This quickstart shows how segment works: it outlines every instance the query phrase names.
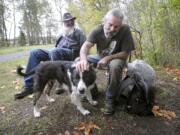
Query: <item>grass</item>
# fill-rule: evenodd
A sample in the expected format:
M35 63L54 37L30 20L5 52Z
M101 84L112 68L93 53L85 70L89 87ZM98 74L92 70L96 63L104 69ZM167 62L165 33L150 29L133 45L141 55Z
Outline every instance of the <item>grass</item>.
M24 56L26 57L23 57L12 60L1 62L0 63L0 64L4 66L0 66L0 79L1 77L0 86L0 107L5 107L5 111L6 111L4 115L1 115L0 134L4 132L11 134L17 134L13 132L15 131L14 130L21 132L23 134L33 134L36 132L45 132L47 127L48 126L50 121L55 122L56 122L56 119L50 115L53 111L54 110L50 111L49 109L47 116L49 117L43 117L40 119L35 119L31 116L27 118L22 116L21 113L23 113L23 109L20 109L23 107L32 111L31 104L32 106L32 98L27 101L14 101L14 94L21 89L17 90L15 88L15 84L14 86L13 81L19 80L21 85L20 89L23 84L23 79L11 71L16 70L17 65L25 65L27 64L28 56ZM0 48L0 54L5 54L23 51L29 50L33 48L46 48L44 47L46 46L31 46L27 47ZM57 108L65 108L62 106L66 105L66 102L70 102L68 97L62 97L64 98L60 100L61 104L57 106L59 107ZM95 51L95 47L93 47L90 52L91 54L96 52ZM18 108L16 111L13 108L18 105L19 110ZM30 106L29 107L24 104L29 104ZM52 47L51 45L50 45L46 47ZM33 123L37 123L35 125L31 124ZM74 120L71 122L74 123ZM18 122L16 124L15 120L16 121ZM23 104L19 104L19 102L21 103ZM6 132L7 130L8 128L8 132Z
M16 73L11 72L14 70L15 70L17 65L22 64L26 65L26 64L28 57L26 56L27 57L22 57L17 59L3 62L0 62L1 65L4 65L2 66L0 66L0 79L1 77L0 86L0 107L5 107L5 111L7 111L2 116L0 111L1 119L0 130L0 134L4 132L8 133L7 132L7 130L11 125L11 130L8 131L9 134L17 134L13 132L15 131L14 130L21 132L23 134L31 133L32 134L38 129L41 131L46 130L44 129L50 120L48 117L44 117L42 121L37 119L38 120L33 119L32 117L26 118L22 118L21 116L17 117L19 114L17 113L23 112L22 110L16 111L13 110L14 106L17 106L18 102L15 102L14 99L14 94L19 90L15 90L15 86L12 82L16 80L19 80L22 86L23 80L22 78L17 76ZM17 121L17 123L14 122L15 118ZM32 125L32 123L37 123L34 125ZM22 105L19 105L19 107L22 107ZM31 100L27 101L30 102L31 102Z
M98 107L93 107L85 102L86 107L90 109L92 114L88 116L84 116L79 113L74 105L72 105L68 95L67 94L57 95L53 95L56 99L55 103L51 104L47 102L44 95L40 98L39 107L49 106L44 110L42 112L43 116L39 119L35 119L33 116L32 103L32 99L27 98L20 100L14 101L14 93L18 91L12 83L12 81L19 79L22 83L23 79L10 71L15 70L17 65L22 64L26 65L28 57L24 57L16 59L4 62L0 62L0 79L1 77L0 86L0 107L5 106L5 112L3 115L0 111L0 134L15 135L33 135L48 134L46 135L54 134L63 133L67 130L72 132L74 130L74 126L81 122L87 122L91 121L95 122L99 127L100 125L101 130L92 130L91 134L102 135L102 134L107 135L115 134L113 135L124 134L145 134L150 128L151 132L147 134L149 134L154 131L161 130L160 126L162 126L162 129L168 125L164 126L163 127L162 120L155 119L151 117L140 117L128 114L124 112L117 112L112 118L111 116L107 117L103 115L100 109L104 106L104 97L103 93L99 96L98 101L99 102ZM100 91L104 91L106 78L105 78L103 70L96 73L98 78L98 87ZM159 92L162 99L167 101L167 97L170 97L165 93ZM172 127L175 126L179 124L173 124L173 126L169 123L171 127L170 131L172 131ZM95 48L91 49L91 53L95 53ZM160 71L163 76L166 72L159 70ZM143 121L145 126L141 126ZM178 119L175 121L174 119L173 123L178 121ZM163 88L168 86L165 85ZM157 127L156 125L161 125ZM151 128L148 127L151 125ZM100 75L103 74L103 76ZM164 101L161 102L164 103ZM157 132L154 133L157 134Z
M17 52L26 51L36 48L51 48L55 46L51 45L34 45L32 46L27 46L13 47L0 48L0 55L4 55L5 54Z
M16 74L17 73L12 73L12 70L15 70L17 66L17 65L22 64L26 64L27 58L28 57L23 57L21 58L20 58L13 60L2 62L0 62L1 65L4 65L2 66L0 66L0 79L1 77L0 86L0 106L3 102L3 105L8 104L12 102L13 94L18 90L15 90L15 87L12 82L18 79L21 80Z
M21 80L21 84L22 82L22 78L19 78L16 74L11 72L11 71L16 69L17 65L26 65L28 57L28 56L25 57L23 57L12 60L1 62L0 63L0 64L4 66L0 66L0 78L2 78L0 82L0 104L6 105L10 104L13 100L12 99L15 92L17 92L17 90L15 90L15 87L12 82L16 80ZM20 47L2 48L0 50L0 54L6 54L21 51L29 50L33 48L45 48L52 47L52 45L42 45L40 46L32 46ZM90 51L91 54L95 53L96 51L95 47L93 47ZM10 92L10 96L9 94Z

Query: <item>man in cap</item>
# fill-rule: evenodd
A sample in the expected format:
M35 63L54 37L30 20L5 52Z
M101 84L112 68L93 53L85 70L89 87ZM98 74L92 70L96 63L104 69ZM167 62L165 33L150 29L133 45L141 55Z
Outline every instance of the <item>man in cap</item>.
M81 30L75 27L75 21L76 17L74 17L70 14L72 13L64 13L63 18L63 29L62 33L58 39L56 43L55 48L49 50L43 49L34 49L30 51L30 54L27 65L26 72L28 72L35 68L41 61L56 60L69 60L69 61L73 60L79 55L79 51L81 46L85 40L85 36ZM24 86L22 91L14 95L15 99L21 99L28 95L33 93L33 77L31 76L25 76L24 79Z

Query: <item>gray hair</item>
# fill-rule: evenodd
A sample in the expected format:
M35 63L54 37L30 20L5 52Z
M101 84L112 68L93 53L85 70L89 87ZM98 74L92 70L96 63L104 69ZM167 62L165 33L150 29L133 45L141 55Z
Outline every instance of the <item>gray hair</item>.
M111 10L107 12L102 21L103 21L103 23L107 20L110 15L114 16L118 18L121 23L122 21L124 17L124 16L121 10L117 8L113 8L115 9L111 9Z

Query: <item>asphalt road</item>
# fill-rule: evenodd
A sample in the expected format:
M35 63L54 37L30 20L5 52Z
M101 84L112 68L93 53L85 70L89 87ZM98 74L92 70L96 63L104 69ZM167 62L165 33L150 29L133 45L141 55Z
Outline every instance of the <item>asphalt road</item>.
M0 56L0 62L11 60L24 56L29 55L29 51L26 51L22 52L18 52L9 54L1 55Z

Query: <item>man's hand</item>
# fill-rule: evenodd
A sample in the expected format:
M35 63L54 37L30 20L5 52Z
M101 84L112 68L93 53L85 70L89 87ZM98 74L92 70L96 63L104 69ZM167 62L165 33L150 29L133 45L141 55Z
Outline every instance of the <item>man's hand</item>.
M97 63L97 68L101 69L101 68L106 66L110 60L109 56L107 56L103 58Z
M89 64L87 60L79 60L81 61L77 62L76 66L76 70L81 71L79 72L84 72L85 70L89 70Z

